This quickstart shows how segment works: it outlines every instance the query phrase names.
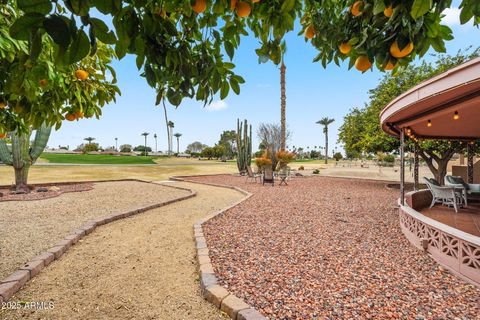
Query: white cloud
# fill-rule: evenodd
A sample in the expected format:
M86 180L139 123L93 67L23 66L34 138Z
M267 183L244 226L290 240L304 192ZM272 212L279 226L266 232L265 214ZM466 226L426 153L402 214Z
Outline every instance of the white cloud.
M450 26L457 26L461 25L460 20L460 14L461 10L458 8L448 8L443 11L444 17L442 18L442 22L447 25ZM466 24L467 25L471 23L471 21Z
M218 100L220 101L215 101L211 103L212 104L206 106L205 109L209 111L217 111L225 109L229 106L228 105L224 100Z

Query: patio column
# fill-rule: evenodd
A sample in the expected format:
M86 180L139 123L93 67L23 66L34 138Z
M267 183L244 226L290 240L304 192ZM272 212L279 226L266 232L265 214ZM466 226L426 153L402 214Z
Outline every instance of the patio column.
M418 143L415 143L414 146L414 190L417 191L418 191L419 187L419 148Z
M405 152L404 148L405 138L404 130L403 127L400 131L400 202L402 206L405 204L405 191L404 187L405 183Z
M473 148L474 146L470 141L467 145L467 177L468 183L473 183L473 168L474 170L473 159L474 155Z

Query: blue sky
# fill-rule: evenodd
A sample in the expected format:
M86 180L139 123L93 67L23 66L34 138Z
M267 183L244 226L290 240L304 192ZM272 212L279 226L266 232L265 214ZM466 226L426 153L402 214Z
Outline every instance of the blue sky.
M288 127L292 132L292 139L286 144L311 148L325 143L322 130L315 122L325 116L335 119L329 134L330 150L335 147L337 139L337 130L343 121L343 117L352 107L363 106L368 100L368 90L375 87L382 74L376 70L362 74L354 69L348 71L347 64L339 67L331 63L325 70L320 64L311 62L317 51L299 35L297 29L286 36L288 50L285 59L287 70L287 119ZM246 81L239 96L232 94L223 101L215 100L211 106L203 108L203 103L192 100L186 100L176 109L172 106L168 106L169 117L175 124L174 132L182 133L180 140L180 149L184 150L187 145L196 140L208 145L214 145L219 139L220 133L224 130L234 130L236 126L236 118L248 119L255 129L260 122L280 122L280 71L273 63L259 64L254 50L258 47L258 41L252 37L243 37L241 45L233 61L236 65L236 73L242 75ZM118 145L127 143L135 146L145 143L141 133L146 131L152 133L148 138L148 145L154 147L153 133L158 134L158 150L167 150L167 142L163 108L155 106L155 91L149 87L136 69L134 57L128 56L114 63L118 79L118 84L122 92L116 103L103 108L103 115L100 120L86 119L71 123L66 121L60 130L52 133L48 146L53 147L69 145L71 149L82 143L84 137L91 136L103 147L116 145L114 138L118 137ZM450 8L444 22L453 28L455 39L447 43L447 53L453 53L469 46L480 47L480 30L470 24L461 26L458 21L458 10ZM257 149L258 141L255 135L253 148ZM427 55L423 59L431 59Z

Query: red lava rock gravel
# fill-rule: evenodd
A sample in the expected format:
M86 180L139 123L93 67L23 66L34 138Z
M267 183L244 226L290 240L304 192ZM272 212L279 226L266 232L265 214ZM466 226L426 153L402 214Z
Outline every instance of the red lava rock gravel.
M258 183L246 183L245 178L230 176L193 177L197 181L238 186L254 194L251 198L230 210L224 215L211 220L204 225L204 231L210 251L211 260L220 283L235 295L241 298L271 319L480 319L480 289L463 281L442 268L427 255L413 247L402 234L398 220L398 211L395 206L399 191L385 189L385 183L323 177L295 178L286 186L263 186Z

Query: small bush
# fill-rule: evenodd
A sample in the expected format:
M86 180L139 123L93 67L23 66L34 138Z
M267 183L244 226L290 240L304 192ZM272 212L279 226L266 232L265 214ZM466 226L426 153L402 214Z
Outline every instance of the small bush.
M319 174L320 172L320 170L319 169L315 169L313 172L313 174Z
M300 170L305 170L304 166L302 165L297 169Z

